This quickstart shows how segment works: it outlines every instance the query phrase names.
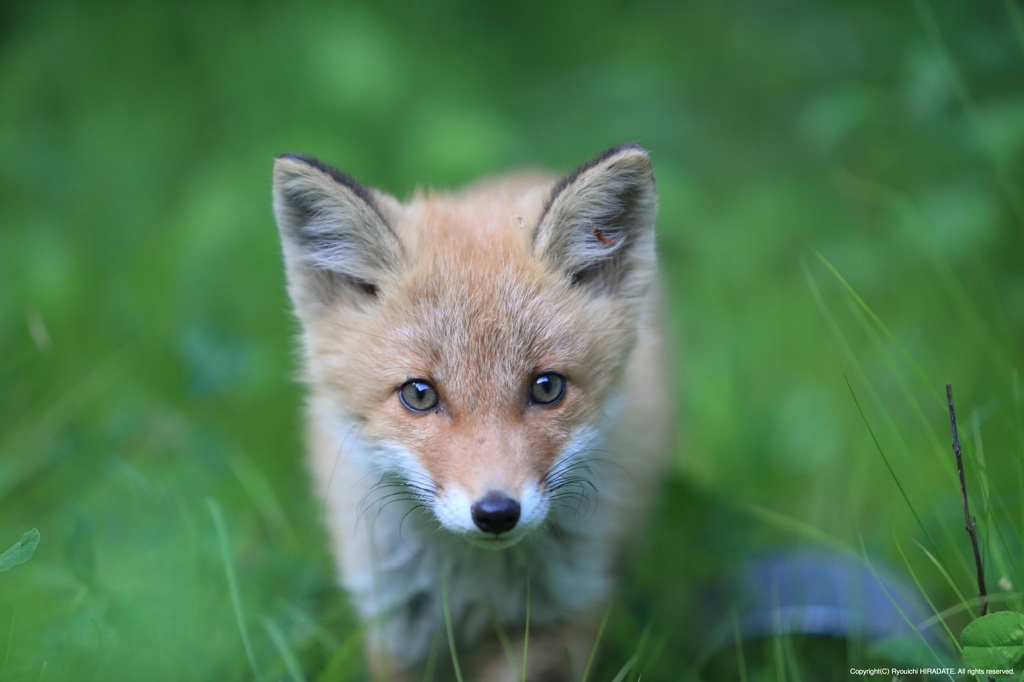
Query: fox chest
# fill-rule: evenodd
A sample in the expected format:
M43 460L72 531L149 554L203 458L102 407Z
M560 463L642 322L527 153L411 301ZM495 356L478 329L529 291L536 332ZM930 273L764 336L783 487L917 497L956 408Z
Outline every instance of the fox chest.
M468 646L495 633L499 627L511 636L524 631L528 610L531 627L545 627L591 610L607 596L610 586L607 552L601 549L597 529L582 525L575 519L557 520L514 547L498 551L475 548L432 527L429 520L414 511L402 521L407 510L396 509L385 519L377 519L368 537L373 546L362 569L343 577L363 617L376 624L382 641L396 645L394 653L411 661L424 659L449 618L457 644Z

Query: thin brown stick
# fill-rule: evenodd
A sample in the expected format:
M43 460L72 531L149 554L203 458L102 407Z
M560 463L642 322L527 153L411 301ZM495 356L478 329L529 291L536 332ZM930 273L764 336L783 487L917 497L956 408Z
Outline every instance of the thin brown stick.
M965 527L970 536L975 560L980 600L980 615L984 616L987 611L988 602L982 562L977 539L976 524L969 511L967 494L961 450L958 434L952 394L951 384L947 381L946 389L952 438L952 444L957 466L964 509Z

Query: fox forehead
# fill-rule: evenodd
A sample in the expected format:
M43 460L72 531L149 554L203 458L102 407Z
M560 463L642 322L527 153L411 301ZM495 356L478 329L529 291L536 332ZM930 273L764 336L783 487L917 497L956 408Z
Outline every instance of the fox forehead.
M410 378L432 380L450 408L463 412L515 409L524 400L527 382L543 371L558 371L581 387L613 377L616 359L628 356L629 327L621 324L631 316L620 301L589 297L532 252L532 233L543 211L551 183L535 183L529 184L519 180L453 195L432 194L418 197L391 214L395 230L406 245L409 260L405 273L381 287L380 296L372 311L338 308L329 313L344 318L326 327L358 332L331 334L316 345L321 353L361 358L360 363L341 362L345 375L336 379L360 394L350 396L370 409Z

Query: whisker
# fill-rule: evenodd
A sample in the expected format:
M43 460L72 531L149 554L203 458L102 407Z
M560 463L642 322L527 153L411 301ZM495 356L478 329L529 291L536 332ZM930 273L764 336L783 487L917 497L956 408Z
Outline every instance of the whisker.
M395 498L381 504L369 526L371 536L376 522L385 508L396 502L415 502L419 503L419 500L413 496L408 496L402 497Z
M320 524L323 529L326 524L326 517L327 503L330 491L333 481L345 444L356 429L360 431L365 423L365 419L359 419L354 422L345 436L339 444L324 493L322 504Z
M570 510L578 521L583 522L590 518L596 511L600 497L598 484L604 484L604 477L601 469L606 463L627 470L617 460L614 452L598 448L583 448L566 456L548 471L541 479L541 483L546 490L554 508Z
M407 517L412 513L418 510L426 509L426 505L422 502L413 506L404 513L399 523L399 535L400 539L407 550L412 551L405 542L402 533L403 525Z

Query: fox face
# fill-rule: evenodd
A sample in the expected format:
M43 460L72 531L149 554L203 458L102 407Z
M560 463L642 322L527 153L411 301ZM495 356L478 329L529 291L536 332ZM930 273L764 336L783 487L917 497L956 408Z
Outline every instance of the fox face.
M431 512L443 528L482 548L501 549L515 544L545 522L552 510L590 482L579 473L599 454L593 450L635 342L640 305L654 273L655 187L648 153L635 145L612 149L561 180L523 176L472 188L459 194L418 194L405 205L309 157L286 155L277 159L274 175L274 206L283 246L290 295L302 326L307 381L368 446L360 449L368 470L399 479L406 492Z

